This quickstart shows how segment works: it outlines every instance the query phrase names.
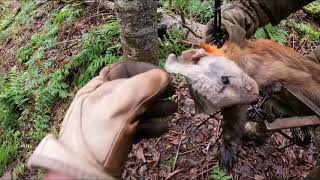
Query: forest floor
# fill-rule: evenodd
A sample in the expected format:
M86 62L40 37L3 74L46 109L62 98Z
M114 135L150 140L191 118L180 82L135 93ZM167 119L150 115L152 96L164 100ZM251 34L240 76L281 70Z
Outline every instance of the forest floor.
M183 79L176 78L174 82L176 87L176 93L173 98L178 104L178 111L169 119L170 125L169 132L159 138L144 140L133 146L123 174L123 179L223 179L230 175L234 179L253 179L257 180L268 179L300 179L308 174L317 164L320 156L313 143L305 147L291 146L282 148L290 142L278 133L272 134L263 144L247 140L239 149L239 158L235 168L230 172L225 174L217 168L217 152L221 144L220 133L221 115L210 116L200 115L195 115L194 104ZM72 58L83 52L87 46L83 37L94 29L103 25L115 18L112 13L100 11L95 8L87 7L81 7L81 12L71 21L59 25L59 31L55 37L54 46L45 49L45 54L36 63L41 64L54 58L54 65L42 71L44 75L49 75L62 68L67 64L73 62ZM62 9L65 5L52 0L52 3L45 3L38 6L32 12L32 21L19 26L12 36L0 34L0 73L3 77L11 72L13 67L17 67L17 72L22 73L28 68L29 64L20 62L18 55L20 49L32 41L34 35L46 32L46 20L51 19L50 13L58 9ZM14 171L17 179L36 179L42 176L42 172L28 169L25 165L27 158L32 152L43 135L39 135L40 138L34 138L34 134L28 132L37 130L38 126L34 121L25 120L14 130L19 132L19 142L14 154L10 153L0 153L0 163L4 164L1 168L1 174ZM57 95L53 104L48 112L50 115L45 133L49 132L57 134L64 114L80 86L75 82L91 65L85 64L82 70L74 69L70 70L72 77L67 90L68 96L63 98ZM319 39L311 40L312 35L298 30L288 23L280 27L285 33L285 45L293 48L302 54L307 54L315 47L320 45ZM315 29L315 32L320 32L320 24L301 10L287 18L292 21L306 24ZM6 143L10 144L9 139L5 139L5 134L9 134L1 121L0 138L4 146L0 148L5 149ZM29 98L28 104L24 104L28 110L36 104L36 98ZM17 11L18 1L11 1L10 7L12 12ZM114 45L119 43L119 36L112 39ZM117 52L112 52L115 57L121 57ZM171 52L167 51L161 56L165 57ZM112 60L100 65L107 65ZM19 109L19 116L23 116ZM107 49L112 45L107 44ZM70 75L65 78L70 80ZM0 30L1 34L6 30ZM0 89L0 94L4 92Z

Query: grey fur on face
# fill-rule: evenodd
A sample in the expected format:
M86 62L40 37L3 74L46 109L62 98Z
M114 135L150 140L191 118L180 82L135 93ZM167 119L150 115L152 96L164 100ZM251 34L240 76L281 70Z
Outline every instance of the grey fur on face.
M258 99L258 86L256 82L239 68L233 61L221 56L198 56L201 57L194 62L183 61L185 59L178 59L175 55L170 54L165 64L165 69L170 73L179 73L186 77L192 98L194 99L197 113L201 113L210 114L224 107L227 107L239 104L250 104ZM198 53L205 53L200 48ZM183 58L193 59L188 57ZM193 49L192 51L198 51Z

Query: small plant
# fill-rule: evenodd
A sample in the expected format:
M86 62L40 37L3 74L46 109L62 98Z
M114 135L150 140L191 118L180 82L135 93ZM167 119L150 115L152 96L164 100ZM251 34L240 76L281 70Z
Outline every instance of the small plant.
M188 7L189 10L193 17L197 19L200 23L205 23L209 21L213 16L213 11L211 7L212 7L212 1L207 1L193 0L195 1L191 1Z
M31 151L24 142L32 143L41 139L46 133L48 129L51 116L51 111L55 102L60 98L64 98L68 97L69 85L65 82L65 78L69 75L70 64L63 65L53 71L48 71L49 68L54 68L54 59L46 59L46 52L56 42L60 27L64 23L70 22L78 16L80 10L76 4L72 4L50 14L49 18L45 23L44 29L40 32L33 35L28 43L19 49L16 55L19 63L16 67L12 68L10 72L5 75L1 75L0 80L1 84L0 89L0 140L1 144L0 149L0 176L8 165L15 160L17 155L24 160L26 155L17 153L20 149L24 152ZM28 23L20 16L31 16L31 12L34 7L29 1L22 2L21 12L16 16L15 23ZM14 172L17 176L24 170L24 162L14 168ZM25 132L19 132L28 122L31 127L28 127L33 131ZM13 23L11 28L15 27Z
M83 51L78 54L72 61L72 66L81 68L82 70L81 74L78 81L78 84L80 87L84 85L91 79L98 74L100 69L108 64L116 62L121 59L120 54L121 45L117 43L118 39L118 26L116 21L110 21L101 26L91 30L91 31L83 35L82 39L83 41Z
M171 29L167 30L167 34L165 35L163 39L159 39L160 49L160 65L162 68L164 64L167 57L170 53L175 53L173 54L179 55L184 51L188 49L188 47L181 42L185 37L186 33L186 30L181 28L173 27Z
M282 44L286 43L287 39L287 32L281 29L280 25L276 26L272 26L270 23L265 26L261 28L257 29L254 35L254 38L259 39L270 39L275 41L281 44Z
M229 175L228 175L217 166L211 171L210 177L209 175L210 180L229 180L233 178Z
M310 24L299 23L293 22L293 26L294 28L297 32L310 37L312 41L316 41L320 40L320 32L319 32L313 28Z
M320 0L317 0L313 2L304 7L303 10L308 14L309 14L318 19L320 18Z

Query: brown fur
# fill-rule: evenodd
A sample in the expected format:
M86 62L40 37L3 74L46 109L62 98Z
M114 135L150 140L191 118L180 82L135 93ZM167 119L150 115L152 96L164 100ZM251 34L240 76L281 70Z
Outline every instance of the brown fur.
M278 44L270 40L259 40L255 41L246 41L244 48L240 49L237 45L227 42L221 49L226 56L237 64L250 76L258 83L260 89L264 87L272 86L276 82L280 82L287 85L287 86L298 90L319 106L320 106L320 65L308 59L296 52L292 49ZM220 150L219 161L220 166L224 168L231 169L235 161L236 154L235 150L240 142L239 140L243 133L247 110L241 106L235 106L222 109L224 115L223 134L222 132L224 143Z
M311 99L315 103L320 106L320 65L312 61L301 55L292 49L269 40L259 40L255 41L247 41L243 49L241 49L233 43L226 43L222 48L227 57L235 62L249 75L256 80L260 88L270 85L275 82L281 82L293 88L297 88L301 90L301 92Z

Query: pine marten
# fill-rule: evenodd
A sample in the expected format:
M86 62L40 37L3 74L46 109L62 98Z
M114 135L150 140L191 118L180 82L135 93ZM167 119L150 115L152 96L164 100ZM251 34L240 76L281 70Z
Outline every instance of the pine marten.
M257 40L255 41L247 40L242 48L230 42L226 42L222 48L218 49L213 46L205 45L201 48L188 50L182 53L179 64L173 60L175 56L170 54L165 66L167 72L180 73L186 76L192 98L194 99L197 113L202 113L211 114L215 111L220 108L223 115L222 132L223 144L220 148L219 155L219 166L226 169L231 169L236 161L236 157L237 149L244 131L244 125L247 120L247 114L248 104L253 102L251 98L239 100L238 97L253 97L252 92L243 90L247 86L256 88L252 79L257 83L259 89L274 85L276 83L284 84L288 87L299 91L320 107L320 65L304 57L292 49L279 44L270 40ZM211 65L211 63L216 63L219 61L226 61L220 66ZM232 93L228 92L232 89Z

